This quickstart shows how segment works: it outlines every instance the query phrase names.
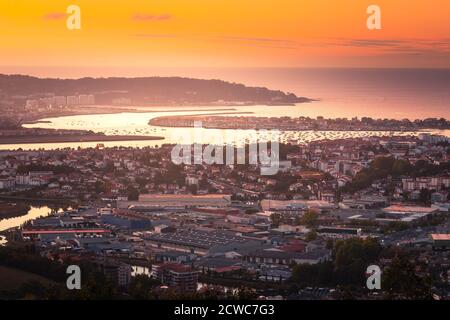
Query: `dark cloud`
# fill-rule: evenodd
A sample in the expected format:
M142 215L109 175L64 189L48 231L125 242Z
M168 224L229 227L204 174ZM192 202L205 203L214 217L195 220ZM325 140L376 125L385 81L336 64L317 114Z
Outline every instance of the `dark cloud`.
M397 47L405 44L405 40L386 40L366 39L348 39L350 40L345 40L340 44L345 46L364 47Z
M362 48L378 49L379 52L383 52L389 54L409 54L413 55L426 54L446 54L450 53L450 39L445 38L441 39L354 39L336 38L334 39L328 39L327 41L319 43L320 45Z
M176 38L177 36L178 35L170 34L135 34L134 37L145 38Z
M294 43L293 41L281 39L272 38L252 37L244 37L226 36L217 37L220 39L234 41L242 41L255 42L274 43L282 43L286 44L290 43Z
M65 13L61 12L53 12L45 15L42 17L46 20L61 20L65 18L66 18L67 15Z
M156 21L166 21L172 19L172 16L169 14L153 14L135 13L131 18L131 20L137 22Z

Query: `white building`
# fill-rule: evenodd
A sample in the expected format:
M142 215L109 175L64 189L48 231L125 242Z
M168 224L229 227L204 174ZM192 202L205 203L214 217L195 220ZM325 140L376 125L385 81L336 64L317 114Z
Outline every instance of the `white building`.
M39 104L38 100L26 100L26 104L25 107L26 109L30 109L37 108Z
M67 96L67 105L70 106L79 105L79 97L77 96Z
M30 179L29 175L16 175L16 184L19 185L29 185L30 183Z
M89 95L80 95L78 96L79 104L82 105L87 105L91 104L89 102L90 98L89 100Z
M55 106L65 106L67 104L67 100L65 96L55 96L54 98L54 102Z
M2 178L0 178L0 189L11 189L15 187L16 181L14 178L6 177Z
M91 94L92 95L88 95L88 104L90 105L94 105L95 103L95 96Z
M196 185L198 186L199 179L197 177L193 176L187 176L185 180L185 183L189 186Z

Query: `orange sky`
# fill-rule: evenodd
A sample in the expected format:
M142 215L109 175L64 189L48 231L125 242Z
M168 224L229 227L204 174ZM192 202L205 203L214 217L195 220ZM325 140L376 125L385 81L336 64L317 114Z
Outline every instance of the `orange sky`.
M450 0L270 0L120 0L0 0L0 72L25 71L30 68L60 67L63 73L66 68L81 68L88 73L96 68L208 67L450 67ZM366 27L366 8L371 4L378 4L382 10L382 30L369 31ZM71 4L79 5L82 13L82 30L71 31L66 28L66 8Z

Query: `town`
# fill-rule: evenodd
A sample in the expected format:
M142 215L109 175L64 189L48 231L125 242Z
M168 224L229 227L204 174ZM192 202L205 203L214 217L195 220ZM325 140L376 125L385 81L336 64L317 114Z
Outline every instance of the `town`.
M217 164L174 164L171 159L172 144L159 147L131 148L124 147L106 148L100 143L96 148L25 151L1 151L0 156L0 196L5 216L17 215L17 206L22 206L21 210L39 210L41 215L2 230L4 247L0 248L1 266L32 272L56 282L65 278L64 266L76 264L89 275L80 293L47 284L32 288L26 283L17 291L0 291L1 296L18 298L31 293L40 298L50 297L65 298L83 295L93 298L206 298L211 297L253 299L344 299L422 298L449 299L450 201L450 138L421 133L415 136L372 137L317 141L306 144L280 144L279 171L273 176L261 175L258 164L221 165ZM366 287L366 268L377 264L382 270L382 288L373 292Z
M347 119L348 118L327 119L321 116L315 119L302 116L297 118L287 117L235 116L213 115L195 115L193 116L166 116L153 118L149 122L150 125L167 127L194 127L196 122L201 122L203 127L214 129L271 129L291 131L317 130L344 131L416 131L422 129L440 129L442 130L450 128L450 122L445 119L430 118L422 120L417 119L413 121L406 119L401 120L389 119L374 119L367 117Z

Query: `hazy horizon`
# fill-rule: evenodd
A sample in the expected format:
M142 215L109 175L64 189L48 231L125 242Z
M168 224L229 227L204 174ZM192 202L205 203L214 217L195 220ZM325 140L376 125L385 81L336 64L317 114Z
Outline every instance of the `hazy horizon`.
M301 104L301 115L310 116L323 116L331 118L361 116L368 116L376 118L414 119L431 117L442 118L450 118L450 69L421 68L417 69L405 68L258 68L226 68L184 69L184 73L177 69L160 69L158 74L150 74L143 70L137 76L175 76L208 79L218 79L231 82L241 83L247 86L266 87L270 89L293 93L299 96L319 100L313 103Z
M172 67L152 67L148 68L132 67L86 67L88 68L79 67L73 68L65 66L45 66L41 67L25 66L0 66L0 75L14 75L27 76L39 78L66 79L98 78L119 77L127 78L150 77L181 77L203 79L220 79L220 74L229 75L231 72L238 71L242 72L246 70L339 70L365 70L369 71L378 70L396 70L400 71L409 70L450 70L450 66L446 67L346 67L322 67L318 66L302 67L263 67L265 66L257 67L236 66L228 67L182 67L178 68Z

